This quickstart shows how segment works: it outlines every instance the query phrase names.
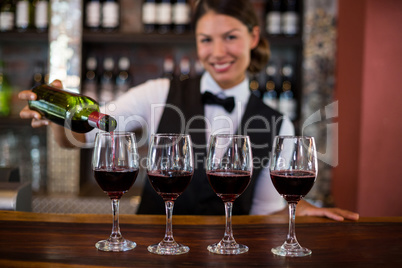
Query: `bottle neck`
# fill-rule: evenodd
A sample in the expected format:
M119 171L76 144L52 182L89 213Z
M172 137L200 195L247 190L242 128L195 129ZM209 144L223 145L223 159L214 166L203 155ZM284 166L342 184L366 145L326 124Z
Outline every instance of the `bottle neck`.
M97 111L95 111L88 115L88 123L91 127L98 128L98 129L110 132L115 131L113 130L117 127L117 123L116 120L112 117L108 115L101 113Z

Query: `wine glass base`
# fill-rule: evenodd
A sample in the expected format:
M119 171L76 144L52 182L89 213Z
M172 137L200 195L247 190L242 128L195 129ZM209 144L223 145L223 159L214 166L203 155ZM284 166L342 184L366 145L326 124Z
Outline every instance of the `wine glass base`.
M189 247L175 242L166 242L162 241L160 243L148 246L148 251L155 254L164 255L178 255L187 253L190 250Z
M109 240L102 240L96 243L95 246L98 250L103 251L108 251L119 252L131 250L135 248L136 247L136 243L125 239L122 239L116 242L113 242L108 239Z
M301 257L308 256L312 254L312 251L309 249L302 247L299 245L298 245L295 247L291 248L287 248L283 245L275 248L272 248L271 251L272 253L279 256L290 257Z
M248 252L249 248L245 245L235 243L237 242L232 243L229 245L223 245L225 244L221 242L210 245L207 248L209 252L217 254L236 255Z

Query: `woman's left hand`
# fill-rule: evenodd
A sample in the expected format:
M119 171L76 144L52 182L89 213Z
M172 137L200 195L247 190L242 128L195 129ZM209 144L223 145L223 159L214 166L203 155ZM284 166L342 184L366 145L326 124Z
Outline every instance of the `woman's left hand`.
M321 216L329 218L338 221L343 221L344 219L353 220L358 220L359 218L359 214L357 213L342 209L338 208L320 208L313 205L304 200L302 200L298 203L296 211L296 216Z

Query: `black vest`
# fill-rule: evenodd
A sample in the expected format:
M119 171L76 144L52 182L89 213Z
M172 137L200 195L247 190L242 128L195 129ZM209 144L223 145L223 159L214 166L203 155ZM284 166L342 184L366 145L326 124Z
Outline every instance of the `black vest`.
M194 150L194 164L195 170L191 183L181 196L175 201L174 214L181 215L224 215L224 203L213 191L209 184L205 170L205 159L207 150L205 134L204 107L201 100L200 85L200 79L189 79L182 81L174 77L171 84L167 99L167 103L158 128L158 133L180 133L191 134ZM233 214L246 215L250 212L256 180L261 170L262 165L267 166L273 138L279 131L282 120L281 114L265 105L262 101L253 94L251 94L237 133L244 135L249 135L252 146L253 160L255 158L252 179L247 189L234 203ZM142 196L141 202L137 214L165 214L164 203L151 186L148 180L146 180Z

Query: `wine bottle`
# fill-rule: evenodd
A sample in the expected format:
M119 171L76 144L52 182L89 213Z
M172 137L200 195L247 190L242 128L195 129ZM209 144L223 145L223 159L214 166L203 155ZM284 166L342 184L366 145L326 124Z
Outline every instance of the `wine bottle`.
M163 63L163 72L162 77L166 78L171 79L173 78L174 74L175 63L173 57L171 56L166 56Z
M284 35L295 35L299 33L299 19L298 4L297 0L283 0L283 10L281 18L281 30Z
M171 0L160 0L160 1L157 5L157 16L158 32L162 34L166 34L166 33L170 32L171 28L172 18L172 7Z
M117 0L104 0L103 4L102 5L102 27L104 31L114 31L118 29L120 25L120 8L119 1Z
M284 64L282 68L282 91L279 97L279 111L286 116L288 116L290 120L295 120L297 116L296 111L296 101L294 97L294 94L292 90L293 67L291 64Z
M88 57L86 61L86 70L85 77L83 83L83 91L82 89L83 94L95 100L99 99L98 98L97 93L98 95L98 85L97 64L97 59L94 57Z
M99 112L99 106L96 101L86 96L58 89L49 85L43 84L32 89L32 92L36 93L37 97L36 101L28 101L30 109L37 111L46 118L51 121L79 133L84 133L96 128L106 131L111 132L117 128L117 122L113 117Z
M185 80L189 78L190 78L191 65L190 60L187 56L184 56L180 61L179 65L180 73L180 77L179 77L181 81Z
M121 57L119 60L118 65L118 69L119 69L118 73L116 77L116 88L115 93L116 91L116 97L118 97L123 94L129 89L131 81L131 78L129 70L130 66L130 60L126 57Z
M30 1L28 0L18 0L16 3L16 9L15 26L18 31L25 31L31 27L32 6Z
M113 58L109 57L108 57L104 59L103 66L104 70L100 80L100 100L102 103L110 101L114 98L114 81L115 83L114 74L114 68L115 64Z
M31 87L35 87L40 85L44 83L44 77L43 62L39 61L37 62L36 62L33 71L34 69L33 80L32 78L32 83Z
M156 30L157 16L156 14L157 10L157 5L156 0L144 0L142 7L142 18L143 28L145 33L152 33Z
M34 25L36 30L40 32L45 32L48 28L49 5L49 0L35 0L34 3Z
M189 30L190 22L190 14L191 10L189 5L188 0L176 0L172 8L172 21L175 33L181 34Z
M14 28L15 9L12 0L6 0L1 3L0 12L0 31L4 32L8 31L12 31Z
M9 83L3 67L3 63L0 59L0 116L7 116L10 114L11 108L11 99L12 89Z
M97 31L100 29L101 25L101 4L100 0L87 0L85 3L85 12L84 17L85 15L85 20L84 27L92 31Z
M266 5L266 32L271 35L279 35L281 32L281 0L269 0Z
M274 109L278 109L278 100L277 96L276 87L277 67L272 63L270 63L266 68L267 81L265 86L266 90L263 96L263 102L270 107Z

